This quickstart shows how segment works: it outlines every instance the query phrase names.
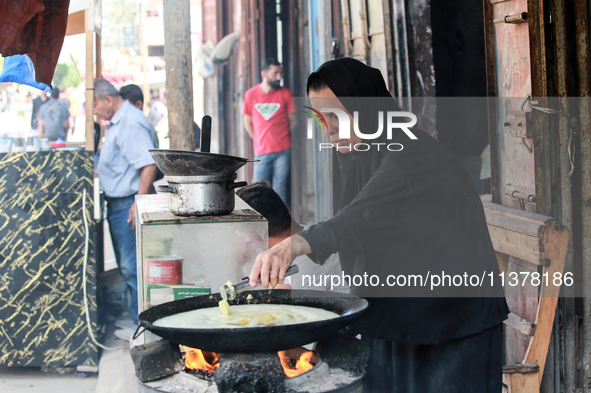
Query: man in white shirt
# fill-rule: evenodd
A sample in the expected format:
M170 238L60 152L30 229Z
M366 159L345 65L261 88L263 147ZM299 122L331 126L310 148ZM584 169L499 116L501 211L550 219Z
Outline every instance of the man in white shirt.
M131 322L128 326L122 321L116 326L128 328L115 332L118 338L128 338L133 332L133 326L138 325L137 316L138 311L137 288L135 215L135 195L150 193L156 172L156 165L148 149L156 148L150 131L151 126L145 115L128 101L124 99L111 83L103 79L95 79L94 112L101 119L110 121L106 128L104 141L101 149L97 172L107 203L107 219L118 267L130 292L130 304Z

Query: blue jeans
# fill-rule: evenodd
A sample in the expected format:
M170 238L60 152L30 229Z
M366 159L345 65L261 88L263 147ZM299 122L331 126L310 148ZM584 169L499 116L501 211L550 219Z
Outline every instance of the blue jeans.
M136 246L136 238L135 231L132 229L131 222L127 222L130 208L134 201L135 196L131 196L118 198L107 198L107 218L115 255L118 267L130 292L130 311L133 322L137 324L138 305L137 286L137 269Z
M255 159L260 160L260 162L255 162L253 172L253 182L263 181L267 181L271 183L272 187L287 205L291 207L291 148L280 152L259 155L255 155Z

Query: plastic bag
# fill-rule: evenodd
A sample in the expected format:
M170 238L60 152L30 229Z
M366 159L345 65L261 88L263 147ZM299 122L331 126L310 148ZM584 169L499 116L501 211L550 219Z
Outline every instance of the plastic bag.
M2 72L0 75L0 82L13 82L28 85L47 92L51 92L52 88L51 86L43 83L37 82L35 78L35 69L32 60L26 55L15 55L13 56L5 57Z

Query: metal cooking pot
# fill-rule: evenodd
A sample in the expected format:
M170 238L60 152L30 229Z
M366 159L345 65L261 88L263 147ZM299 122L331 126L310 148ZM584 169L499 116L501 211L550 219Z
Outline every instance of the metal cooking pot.
M191 329L181 328L168 328L155 326L154 322L163 317L202 308L217 307L221 297L219 293L174 301L155 306L139 314L139 326L134 338L138 336L142 327L163 338L175 343L208 351L226 353L257 352L267 352L291 349L326 338L361 317L368 304L366 300L355 296L338 293L306 290L253 290L238 294L232 304L275 304L298 305L320 308L337 313L339 317L327 320L290 325L285 325L242 328L204 329L197 326ZM248 300L249 294L254 299Z
M245 182L234 182L237 175L233 173L229 175L221 176L212 175L210 176L165 176L164 179L168 182L168 186L158 186L158 191L170 193L169 198L169 208L173 214L181 216L192 216L223 215L234 211L235 201L234 189L248 184Z

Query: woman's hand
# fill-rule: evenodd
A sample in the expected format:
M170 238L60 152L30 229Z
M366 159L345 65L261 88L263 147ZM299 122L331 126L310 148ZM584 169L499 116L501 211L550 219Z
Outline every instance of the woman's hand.
M249 277L250 281L249 283L251 287L256 287L259 277L264 288L268 288L269 284L274 287L279 284L283 284L286 272L295 257L306 254L311 252L310 246L305 239L298 235L294 235L285 239L268 250L263 252L257 256Z

